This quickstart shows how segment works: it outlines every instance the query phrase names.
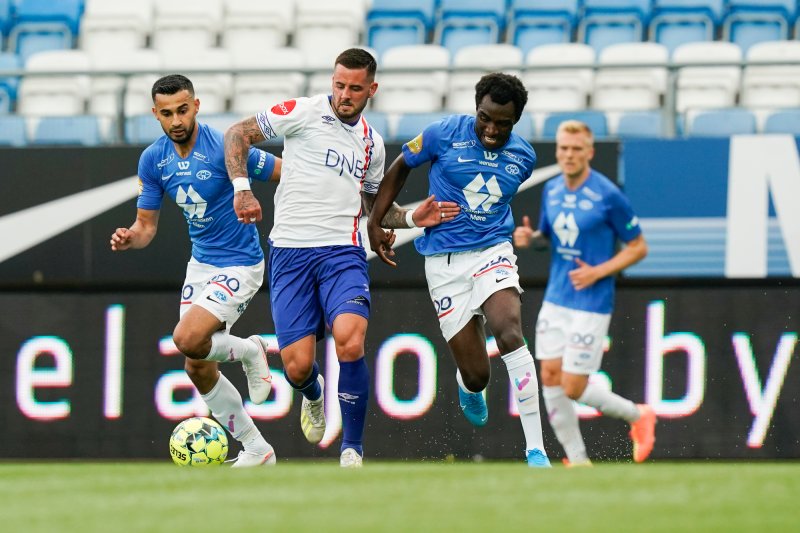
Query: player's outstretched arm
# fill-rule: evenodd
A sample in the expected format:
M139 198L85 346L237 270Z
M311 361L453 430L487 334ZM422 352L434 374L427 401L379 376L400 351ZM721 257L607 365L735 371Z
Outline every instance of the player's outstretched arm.
M110 243L112 251L122 251L130 249L140 249L146 247L152 241L156 234L160 211L156 210L152 210L138 209L136 221L130 228L117 228L111 236Z
M250 116L231 126L226 132L224 138L225 163L228 174L234 186L234 194L233 207L239 221L246 224L262 221L262 212L260 204L251 191L247 168L247 162L250 147L255 143L265 140L254 116Z

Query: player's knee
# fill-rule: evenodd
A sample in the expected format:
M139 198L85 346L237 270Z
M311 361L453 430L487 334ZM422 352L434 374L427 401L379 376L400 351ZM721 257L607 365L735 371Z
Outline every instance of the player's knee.
M290 360L288 361L284 361L284 372L287 379L292 383L296 385L302 385L311 375L313 367L313 360L307 364L304 361Z
M209 353L203 349L205 340L192 332L187 328L182 327L178 325L173 332L173 341L177 349L188 358L200 360L205 358Z
M351 362L360 359L364 354L364 345L362 339L349 339L343 342L336 342L336 352L339 360L345 362Z
M582 395L586 387L583 382L579 382L568 380L564 380L561 384L566 396L573 400L578 400Z

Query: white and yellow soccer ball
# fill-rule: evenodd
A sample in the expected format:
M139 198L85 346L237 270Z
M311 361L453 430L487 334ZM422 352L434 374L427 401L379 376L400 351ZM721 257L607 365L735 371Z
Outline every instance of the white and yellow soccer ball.
M224 462L228 453L228 438L223 428L214 420L204 417L193 417L180 422L173 431L169 443L170 454L174 462L181 466L197 466L218 465Z

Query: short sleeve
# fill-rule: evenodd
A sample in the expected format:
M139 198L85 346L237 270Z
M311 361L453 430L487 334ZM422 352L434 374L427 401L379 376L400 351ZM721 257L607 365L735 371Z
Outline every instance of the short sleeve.
M410 167L415 168L429 161L433 161L438 156L438 147L442 129L442 122L440 121L429 125L417 136L402 146L402 151L406 164Z
M272 175L275 165L275 156L268 152L251 146L248 156L247 168L249 177L262 181L268 181Z
M312 108L311 101L307 98L298 98L296 99L288 100L274 105L268 109L257 113L255 116L257 123L266 140L270 140L282 136L293 135L300 131L306 123L306 117Z
M627 198L618 188L614 187L609 199L609 210L608 214L609 222L619 239L626 243L637 237L642 233L638 218L635 214L631 205Z
M138 169L139 183L139 192L137 202L137 207L142 209L157 210L161 207L164 191L161 185L160 177L156 175L156 166L152 156L153 150L145 150L140 157Z

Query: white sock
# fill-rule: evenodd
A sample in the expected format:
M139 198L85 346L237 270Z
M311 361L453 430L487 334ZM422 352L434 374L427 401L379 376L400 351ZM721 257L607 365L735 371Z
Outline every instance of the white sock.
M572 463L578 463L588 461L588 456L579 426L579 419L573 401L565 393L564 389L560 386L543 386L543 393L544 400L548 414L550 424L557 438L563 447L568 459Z
M251 418L244 408L241 395L233 385L223 374L219 372L219 377L217 382L210 392L201 396L210 409L215 419L237 440L241 443L246 451L255 451L266 450L268 445Z
M240 361L245 358L258 355L258 346L252 341L231 335L226 332L217 332L212 335L211 340L211 350L204 360L219 362L233 362Z
M526 450L538 449L544 453L545 451L543 440L539 404L539 392L536 371L533 359L527 347L523 346L501 357L506 365L512 388L518 407L519 415L526 441Z
M590 382L579 399L580 402L595 408L602 412L604 415L632 422L637 421L640 415L639 411L635 404L631 401L620 396L610 391L595 383Z

